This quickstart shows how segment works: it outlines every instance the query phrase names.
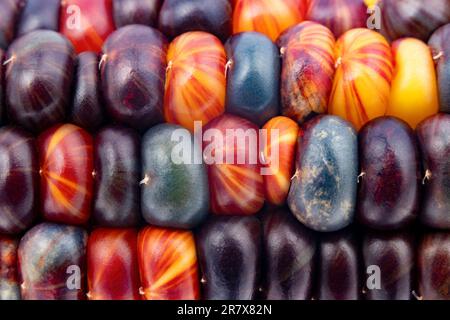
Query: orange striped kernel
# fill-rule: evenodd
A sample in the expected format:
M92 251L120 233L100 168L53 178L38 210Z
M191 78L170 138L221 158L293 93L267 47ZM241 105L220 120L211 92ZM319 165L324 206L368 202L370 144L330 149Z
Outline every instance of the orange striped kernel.
M74 46L77 53L88 51L99 53L105 40L115 29L112 11L112 0L63 0L61 3L60 32L70 40Z
M284 116L280 116L272 119L265 124L263 129L267 131L267 141L264 145L262 153L266 162L265 166L270 173L263 176L264 180L265 196L268 202L278 206L283 205L286 201L290 186L291 178L293 176L296 146L298 136L300 129L296 122ZM278 130L278 139L272 141L272 130ZM278 152L278 161L273 160ZM279 151L272 151L277 149ZM272 161L268 160L273 159Z
M201 121L203 125L222 114L225 108L225 100L226 82L225 75L226 55L224 47L218 38L208 33L199 31L186 33L174 39L169 47L167 57L167 71L165 88L164 107L165 120L170 123L178 124L192 131L194 127L194 121Z
M305 0L300 0L235 0L233 19L233 34L248 31L256 31L265 34L274 42L281 33L290 27L297 24L303 20L306 7Z
M392 47L395 60L395 68L387 115L395 116L407 122L414 129L423 120L439 112L439 103L436 72L430 48L420 40L412 38L404 38L393 42Z
M140 300L140 292L139 294L140 283L137 259L137 231L133 229L114 229L100 228L94 230L89 237L87 247L87 255L88 285L89 291L87 295L90 300Z
M64 124L53 127L42 133L38 140L40 159L41 191L41 210L45 219L49 221L71 224L83 224L88 221L91 211L91 205L93 189L93 142L91 136L84 130L76 126L69 124Z
M141 278L142 292L146 300L196 300L200 299L200 288L196 249L194 238L192 232L148 226L140 231L138 237L138 253L139 267Z
M327 111L328 103L333 83L333 79L335 71L335 59L334 55L335 39L333 35L329 29L315 22L305 21L287 30L279 37L278 42L282 56L281 93L281 98L283 114L300 123L305 121L315 114L321 114Z
M254 145L250 147L250 136L258 138L259 129L256 125L245 119L232 115L226 114L211 122L206 128L204 132L210 132L217 131L221 133L222 142L216 142L214 136L211 141L205 141L204 135L204 157L207 158L211 155L215 155L215 159L214 163L208 165L208 175L209 181L211 210L214 214L223 215L249 215L256 214L262 207L264 203L264 181L260 171L261 169L260 163L258 158L259 154ZM241 130L240 136L246 143L238 143L237 130ZM233 136L226 136L229 129L236 134ZM259 140L257 140L256 147L259 147ZM230 164L226 159L233 159Z
M386 114L389 98L391 83L393 75L393 63L391 50L389 45L385 38L377 32L367 29L358 28L350 30L340 37L337 42L335 51L336 57L336 71L330 100L329 109L330 114L337 115L351 122L355 127L358 130L366 123L372 119Z

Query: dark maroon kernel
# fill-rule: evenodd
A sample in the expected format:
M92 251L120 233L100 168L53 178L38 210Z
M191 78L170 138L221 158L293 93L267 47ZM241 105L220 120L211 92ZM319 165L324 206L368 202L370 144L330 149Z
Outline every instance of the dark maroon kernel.
M102 87L108 113L115 121L137 129L143 131L158 123L163 122L163 102L166 62L167 40L158 30L142 25L130 25L121 28L110 35L103 47L103 55L100 62Z
M97 54L90 52L85 52L78 55L77 64L76 81L71 117L73 123L92 132L99 128L103 122L104 118L103 102L101 97L100 78L98 67L99 60Z
M418 251L419 287L419 292L423 300L450 300L450 233L435 233L426 235L423 238Z
M422 223L433 228L448 230L450 229L450 135L450 114L440 113L425 120L418 126L416 130L422 157L422 162L425 173L423 180L424 188L421 212L420 218Z
M148 0L144 1L140 0L113 0L113 12L115 24L117 28L122 27L126 25L137 24L147 25L155 28L158 24L159 10L163 1L161 0Z
M448 23L436 30L432 35L428 43L432 51L436 66L440 104L440 111L443 112L450 113L450 40L450 23ZM450 1L447 0L449 4L450 6Z
M161 8L159 19L159 29L170 38L174 38L183 33L190 31L205 31L213 34L224 42L231 35L232 27L232 6L229 0L165 0Z
M95 181L94 210L93 217L95 221L99 226L108 227L132 227L137 225L140 220L140 191L139 187L140 175L140 136L133 130L128 128L116 126L108 126L99 131L95 139L94 151L95 165Z
M288 209L282 209L274 208L267 211L262 218L263 228L264 292L263 297L269 300L308 300L312 298L312 290L314 278L314 272L316 268L316 243L315 234L305 227L292 216Z
M352 230L344 230L337 233L325 234L321 237L319 260L317 292L317 299L322 300L358 300L360 296L361 287L359 271L359 256L356 242Z
M0 10L1 14L0 25L0 48L6 49L15 36L15 30L16 24L23 6L23 0L2 0L0 3Z
M369 267L374 266L378 267L380 272L379 276L380 288L368 288L366 281L365 295L366 299L373 300L410 300L414 282L415 250L413 238L409 233L368 233L364 239L362 252L367 281L371 282L368 278L372 273L368 273Z
M74 70L75 55L73 47L67 39L57 32L46 30L37 30L29 33L14 41L9 48L5 59L6 69L5 73L7 106L8 117L11 122L34 132L39 132L55 124L65 120L67 110L70 104L71 92Z
M30 227L35 217L38 197L38 161L35 146L35 139L28 133L16 127L4 127L0 129L0 229L0 233L13 234L19 233Z
M202 274L203 298L209 300L253 300L256 296L259 282L261 245L261 229L260 222L255 217L245 216L214 216L209 219L201 228L196 238L196 242Z
M402 120L392 117L381 117L367 123L360 131L359 136L360 170L361 170L358 201L358 217L360 222L371 228L382 230L392 230L406 227L414 221L417 215L419 203L420 164L418 148L413 130Z
M381 29L378 31L389 41L393 41L400 38L411 37L426 41L431 35L433 31L450 21L450 0L400 0L383 0L379 3L381 22Z

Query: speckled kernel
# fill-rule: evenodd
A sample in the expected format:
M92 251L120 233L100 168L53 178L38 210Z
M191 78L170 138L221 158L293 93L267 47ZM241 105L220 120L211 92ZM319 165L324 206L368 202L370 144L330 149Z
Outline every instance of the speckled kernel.
M299 137L298 144L296 171L293 177L288 199L289 207L298 220L313 230L327 232L340 230L352 222L354 215L356 198L358 161L356 130L346 121L334 116L318 116L306 124L304 134Z

